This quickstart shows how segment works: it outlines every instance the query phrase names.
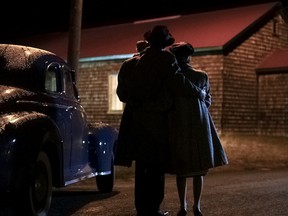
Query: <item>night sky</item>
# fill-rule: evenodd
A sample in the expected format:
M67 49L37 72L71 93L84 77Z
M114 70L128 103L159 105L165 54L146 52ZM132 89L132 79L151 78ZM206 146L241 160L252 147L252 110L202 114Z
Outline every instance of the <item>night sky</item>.
M129 22L136 20L153 18L161 16L167 16L179 14L184 14L219 9L238 6L249 5L257 3L273 2L273 0L209 0L154 0L138 1L115 1L83 0L82 19L82 28L87 28ZM59 31L67 31L69 28L70 12L70 7L72 0L51 0L47 1L39 0L28 0L24 1L12 0L1 2L0 25L1 25L0 38L0 42L4 42L8 39L34 34ZM282 0L283 5L287 5L287 0Z

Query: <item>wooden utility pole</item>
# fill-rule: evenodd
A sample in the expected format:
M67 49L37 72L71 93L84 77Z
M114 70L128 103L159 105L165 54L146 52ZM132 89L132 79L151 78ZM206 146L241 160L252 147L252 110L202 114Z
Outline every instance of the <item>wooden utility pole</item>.
M68 52L67 57L68 55L67 62L68 64L75 72L74 82L76 83L77 81L77 77L79 61L80 52L81 36L82 13L82 10L83 0L71 0L70 22L69 30L68 47Z

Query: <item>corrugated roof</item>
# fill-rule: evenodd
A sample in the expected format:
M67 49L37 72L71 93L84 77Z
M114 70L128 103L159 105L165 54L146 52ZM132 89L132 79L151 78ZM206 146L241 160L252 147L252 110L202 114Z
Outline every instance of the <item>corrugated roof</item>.
M93 28L82 30L81 37L81 45L80 58L85 58L118 55L131 54L135 52L136 41L143 39L143 33L157 25L167 25L172 34L177 41L187 41L192 43L198 53L202 51L222 51L230 47L238 40L245 38L245 32L249 32L252 28L258 24L266 17L273 14L280 4L279 2L268 3L249 6L208 12L185 15L179 15L168 17L164 17L157 19L137 21L133 23L128 23L117 25ZM44 35L40 35L22 42L22 44L34 46L52 51L63 58L67 60L68 40L68 32L64 33L56 33Z

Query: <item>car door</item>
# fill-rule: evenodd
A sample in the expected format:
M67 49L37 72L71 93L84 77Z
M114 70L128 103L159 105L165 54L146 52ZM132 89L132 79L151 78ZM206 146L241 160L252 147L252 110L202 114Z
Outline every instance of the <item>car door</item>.
M73 104L71 100L67 98L65 94L64 95L65 90L64 83L64 76L63 69L62 65L56 62L54 62L49 64L46 71L45 84L45 88L48 94L51 98L50 105L46 107L50 108L49 114L53 119L57 125L62 138L62 151L60 155L60 160L63 161L63 169L64 177L65 181L72 178L71 169L71 145L72 147L71 138L72 125L71 118L71 112L70 108Z
M86 119L86 115L83 108L80 103L77 93L75 84L72 79L71 72L68 68L64 67L63 69L64 79L64 96L68 105L67 110L68 110L71 123L71 128L70 137L71 141L70 164L70 172L72 178L78 178L90 172L91 170L88 165L88 127Z

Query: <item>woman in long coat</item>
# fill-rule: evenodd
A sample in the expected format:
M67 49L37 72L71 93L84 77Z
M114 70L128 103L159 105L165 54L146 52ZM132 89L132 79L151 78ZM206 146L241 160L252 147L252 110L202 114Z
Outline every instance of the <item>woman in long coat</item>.
M189 97L181 95L176 95L174 99L174 104L170 116L170 156L169 173L176 174L177 187L180 201L180 210L177 215L181 216L187 214L186 191L186 177L193 177L194 201L193 209L194 215L202 215L200 208L200 202L203 184L203 178L210 168L228 164L227 158L218 135L214 124L208 109L211 104L211 100L209 79L207 73L193 68L190 64L191 57L194 52L192 44L182 42L173 44L169 49L176 57L182 73L192 82L206 92L206 96L204 100L194 97Z

